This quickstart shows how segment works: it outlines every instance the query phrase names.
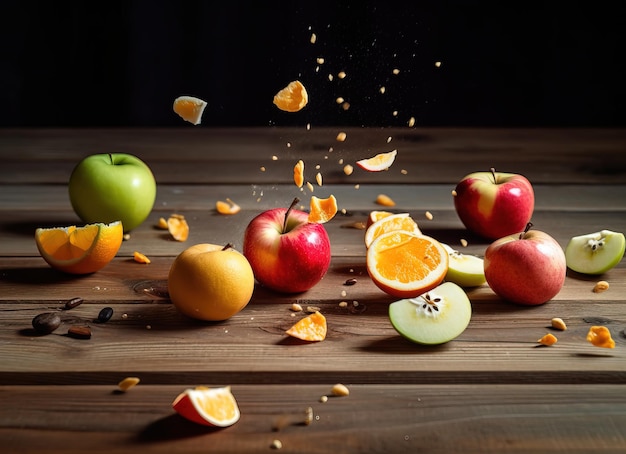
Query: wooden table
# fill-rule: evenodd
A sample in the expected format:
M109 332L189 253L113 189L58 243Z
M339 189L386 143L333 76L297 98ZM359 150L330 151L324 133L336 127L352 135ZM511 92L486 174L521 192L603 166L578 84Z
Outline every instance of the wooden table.
M196 127L174 129L0 130L0 410L0 444L3 452L37 453L136 452L269 452L274 439L282 441L282 452L437 452L446 453L625 452L626 444L626 261L601 277L611 283L608 292L597 294L591 290L598 278L568 274L563 290L550 302L538 307L521 307L501 301L487 286L468 290L474 313L468 329L452 343L434 347L415 346L399 337L388 321L387 306L394 299L379 291L366 275L363 231L350 227L365 220L380 192L396 200L395 211L409 211L426 233L455 246L467 239L466 253L482 255L488 243L467 233L454 211L451 190L465 173L492 168L526 174L536 189L535 227L553 235L564 248L569 237L606 228L626 233L626 130L442 129L348 129L345 143L334 140L341 128L313 128L216 129ZM242 245L244 227L260 210L287 205L297 195L307 204L311 191L300 192L292 182L292 167L299 158L305 160L307 177L319 197L335 194L344 212L327 224L333 251L331 268L320 284L302 295L279 295L258 286L248 307L223 323L199 323L180 316L167 298L167 274L174 257L188 246L202 242ZM97 273L83 277L66 276L51 269L38 254L33 238L35 227L80 224L70 205L66 186L72 168L83 156L104 152L130 152L149 163L158 181L157 201L150 218L125 241L113 262ZM227 429L212 430L189 423L173 412L171 402L181 390L198 385L231 386L242 413L240 421ZM34 336L30 320L39 313L60 308L73 296L86 301L67 315L89 323L105 305L114 308L114 317L106 324L91 324L93 338L81 341L64 335L63 327L51 335ZM329 323L328 337L321 343L301 344L290 342L283 332L303 315L290 312L292 302L321 308ZM343 174L341 164L397 148L398 158L388 172ZM154 224L173 213L185 214L190 226L190 238L184 243L174 241ZM584 338L591 324L608 325L618 345L611 350L591 346ZM538 347L536 340L549 331L551 317L562 317L569 326L553 347ZM274 424L288 414L300 419L309 406L316 416L310 425L292 424L275 431ZM229 197L244 209L233 217L216 214L214 202ZM336 382L349 386L350 396L319 401ZM125 393L117 392L117 382L128 376L138 376L142 383ZM131 259L134 250L147 254L153 263L142 266ZM315 172L323 173L323 187L316 186ZM342 285L349 278L357 278L356 286Z

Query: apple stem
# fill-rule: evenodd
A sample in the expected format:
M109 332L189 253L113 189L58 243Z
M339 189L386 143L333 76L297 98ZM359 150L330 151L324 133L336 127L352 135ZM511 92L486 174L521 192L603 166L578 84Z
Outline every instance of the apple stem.
M494 184L498 184L497 183L496 171L494 167L491 167L490 171L491 171L494 181Z
M285 233L286 229L287 229L288 217L290 213L297 203L301 200L297 197L295 197L292 202L291 204L285 213L284 218L282 233Z
M226 244L222 249L222 251L225 251L226 250L234 247L233 244L229 242L229 243Z
M531 229L533 225L532 222L528 222L523 232L521 233L520 234L519 239L522 239L527 232Z
M112 153L108 153L109 159L110 157L111 164L114 164L114 159L113 161Z

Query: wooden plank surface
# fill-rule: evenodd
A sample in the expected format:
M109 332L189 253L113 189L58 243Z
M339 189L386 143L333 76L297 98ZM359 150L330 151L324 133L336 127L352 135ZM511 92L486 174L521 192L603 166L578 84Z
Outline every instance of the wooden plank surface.
M564 288L550 303L537 307L516 306L500 300L487 285L467 290L474 310L469 328L455 341L436 347L419 347L399 337L388 321L387 306L393 299L379 290L367 276L362 230L353 227L364 222L378 193L388 194L398 203L392 211L411 213L425 233L460 248L461 238L469 242L464 252L481 256L489 243L468 233L455 213L450 190L464 174L494 166L527 174L536 188L535 226L552 234L564 248L571 236L606 228L626 233L626 130L350 129L346 143L334 141L338 128L314 128L113 130L0 130L0 397L0 444L11 452L267 452L274 438L283 441L283 452L618 452L626 450L626 261L599 278L568 272ZM336 195L343 212L327 224L333 256L329 272L318 286L300 295L279 295L257 285L251 302L242 312L222 323L202 323L180 316L167 298L167 272L177 253L197 242L242 244L244 227L260 210L287 205L298 195L305 209L310 195ZM136 153L153 167L159 185L156 205L148 221L133 231L112 263L94 275L73 278L54 271L39 256L33 238L35 228L80 223L70 206L66 184L73 166L83 155L109 150ZM231 428L211 431L187 423L173 413L170 403L179 391L200 384L212 386L231 385L242 410L242 420ZM329 337L322 343L303 344L286 337L284 331L303 315L288 310L293 302L321 309L329 321ZM346 163L392 148L399 149L399 159L388 173L343 175L339 159ZM86 302L72 311L62 311L63 325L52 335L36 336L29 323L37 313L59 310L67 299L78 296ZM176 212L186 215L192 232L187 243L172 241L166 232L153 228L159 217ZM305 158L310 180L319 169L326 184L299 192L291 181L291 169L296 159ZM271 422L282 414L299 412L311 405L319 417L311 426L289 426L276 433ZM615 350L598 349L584 340L591 324L608 325L617 344ZM230 196L244 209L234 217L216 214L215 202ZM319 402L319 397L338 381L350 386L351 396ZM89 325L94 333L90 340L76 340L65 335L70 324ZM116 382L131 374L141 377L140 385L123 395L115 392ZM100 308L113 307L115 316L106 324L93 323ZM560 339L554 347L538 347L536 340L549 331ZM548 324L555 315L567 321L568 331L554 333ZM136 264L130 257L138 249L153 259L150 265ZM591 290L598 279L610 281L609 291L598 294ZM354 276L358 284L349 287L343 283Z

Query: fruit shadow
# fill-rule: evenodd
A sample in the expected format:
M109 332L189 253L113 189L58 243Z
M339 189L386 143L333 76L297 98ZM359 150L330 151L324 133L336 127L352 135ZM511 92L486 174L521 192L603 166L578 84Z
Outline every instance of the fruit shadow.
M16 235L32 237L34 242L35 231L39 228L55 228L63 226L76 225L83 225L82 221L72 216L71 218L59 219L55 221L45 220L47 221L39 221L35 220L31 221L9 222L4 222L0 223L0 232L10 233Z
M385 338L373 340L362 345L358 349L365 352L374 353L396 354L409 355L421 355L438 354L447 350L450 348L448 343L437 345L424 345L412 342L398 335Z
M196 437L218 432L227 429L218 427L204 426L187 420L175 413L152 422L137 434L135 441L138 443L149 443L183 439Z
M18 267L2 269L2 274L0 277L0 281L6 281L15 284L20 284L32 286L48 286L52 284L64 283L85 277L90 275L71 275L54 269L48 266L43 267Z

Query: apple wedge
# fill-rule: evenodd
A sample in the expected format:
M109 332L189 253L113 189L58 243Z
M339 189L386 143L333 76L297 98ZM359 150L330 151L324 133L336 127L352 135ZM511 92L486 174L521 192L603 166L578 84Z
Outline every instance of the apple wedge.
M395 330L401 335L407 339L418 344L433 345L443 344L459 336L467 327L470 321L472 311L471 304L464 290L456 284L451 282L447 282L415 298L398 300L389 305L389 318Z
M447 273L444 279L448 282L452 282L464 288L477 287L483 285L486 281L484 271L484 260L477 256L463 254L446 244L442 244L449 255L449 265Z
M572 237L568 243L565 250L566 262L567 267L574 271L585 274L594 275L602 274L608 271L617 265L622 259L624 255L626 247L626 240L624 234L608 230L603 230L593 233Z

